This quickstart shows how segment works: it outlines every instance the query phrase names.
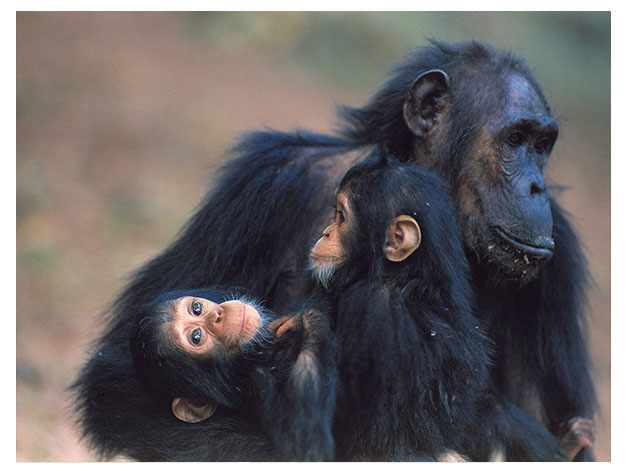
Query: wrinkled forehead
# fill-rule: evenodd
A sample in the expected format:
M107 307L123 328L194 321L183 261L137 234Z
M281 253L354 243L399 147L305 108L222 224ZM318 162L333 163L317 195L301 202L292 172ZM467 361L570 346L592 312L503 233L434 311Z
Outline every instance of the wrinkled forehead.
M185 296L179 299L179 304L190 304L193 302L199 302L202 304L216 305L225 301L225 298L216 298L215 296L211 296L211 298L207 298L193 295Z
M513 112L517 112L522 113L526 112L536 115L550 115L550 107L540 92L524 77L515 73L508 78L507 89L508 108Z
M214 301L203 297L199 297L195 295L185 295L180 297L174 301L175 306L187 305L193 302L199 302L203 304L209 303L213 305L217 305ZM223 299L217 299L221 301ZM216 297L212 297L212 299Z
M479 108L475 112L481 115L485 124L483 128L486 133L491 134L498 133L503 126L517 122L521 120L536 121L542 124L552 119L550 107L541 91L537 90L533 83L521 75L513 73L506 78L495 88L501 89L497 100L492 100L487 96L479 103L475 103L473 107ZM485 93L489 94L494 89L486 87Z

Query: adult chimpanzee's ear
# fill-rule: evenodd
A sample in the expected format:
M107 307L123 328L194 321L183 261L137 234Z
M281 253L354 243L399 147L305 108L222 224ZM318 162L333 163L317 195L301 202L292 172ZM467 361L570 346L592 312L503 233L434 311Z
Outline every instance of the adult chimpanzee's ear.
M404 104L403 114L407 125L414 135L421 138L425 138L429 133L441 114L447 101L447 94L450 88L450 80L447 74L443 70L435 69L426 72L422 74L414 81L409 90L408 96Z
M406 215L401 215L393 219L390 226L386 242L384 247L384 251L387 259L393 262L401 262L411 255L419 246L421 241L421 233L419 225L414 218Z
M217 405L213 403L210 403L203 406L197 406L193 404L188 400L184 398L175 398L172 403L172 412L179 420L192 423L200 422L212 416L217 409Z

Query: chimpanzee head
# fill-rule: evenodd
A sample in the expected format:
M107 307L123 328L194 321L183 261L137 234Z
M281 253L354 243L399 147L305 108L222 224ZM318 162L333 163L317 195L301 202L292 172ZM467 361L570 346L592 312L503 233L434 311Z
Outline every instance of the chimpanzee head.
M349 121L346 133L359 141L384 145L402 160L413 160L435 171L448 181L466 246L473 250L472 255L489 262L504 276L524 280L535 275L540 265L552 256L554 246L551 209L544 174L548 158L558 135L558 127L540 87L522 60L510 54L496 51L484 44L473 42L450 45L434 42L431 47L422 49L400 66L393 77L363 109L345 109L345 118Z
M237 383L242 373L246 371L245 357L248 352L262 344L269 341L265 311L255 303L241 297L227 300L220 291L209 289L183 290L166 293L140 309L141 314L134 329L131 340L131 350L136 368L141 379L159 396L172 402L172 409L175 416L187 422L197 422L210 416L216 410L216 403L230 408L238 404L240 397L237 390Z
M334 222L323 231L323 235L311 251L310 266L318 280L331 292L340 292L356 280L366 277L402 288L412 281L421 282L427 287L442 289L445 293L467 290L467 265L453 208L446 186L438 176L410 162L400 162L379 151L374 151L370 157L350 169L343 178L336 193L337 201Z

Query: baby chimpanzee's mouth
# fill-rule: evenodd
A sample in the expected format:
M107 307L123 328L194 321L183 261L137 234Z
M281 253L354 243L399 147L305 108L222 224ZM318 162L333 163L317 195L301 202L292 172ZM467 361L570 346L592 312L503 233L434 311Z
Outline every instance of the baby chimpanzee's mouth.
M548 239L541 243L532 243L519 237L515 236L496 226L495 228L494 226L495 234L507 243L520 251L542 259L547 259L553 256L554 241L552 239Z
M243 302L242 305L242 321L240 330L239 335L241 336L245 327L247 317L246 314L246 306Z
M312 253L310 255L310 259L311 259L318 262L329 263L337 263L341 262L342 259L340 257L330 256L320 256L316 254Z

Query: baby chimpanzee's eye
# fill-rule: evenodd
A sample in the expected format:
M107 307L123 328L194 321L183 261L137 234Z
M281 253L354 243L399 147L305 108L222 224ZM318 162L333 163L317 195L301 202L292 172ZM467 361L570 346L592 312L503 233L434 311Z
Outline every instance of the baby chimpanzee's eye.
M195 328L190 335L190 340L193 345L196 346L201 342L202 337L202 333L200 328Z
M202 312L202 305L200 302L196 301L194 301L191 306L193 314L196 316L199 316Z
M345 217L343 212L339 210L337 211L338 215L338 225L340 225L345 221Z
M344 215L342 211L338 209L335 210L334 218L334 222L338 223L337 224L337 225L341 225L345 220L345 219Z

